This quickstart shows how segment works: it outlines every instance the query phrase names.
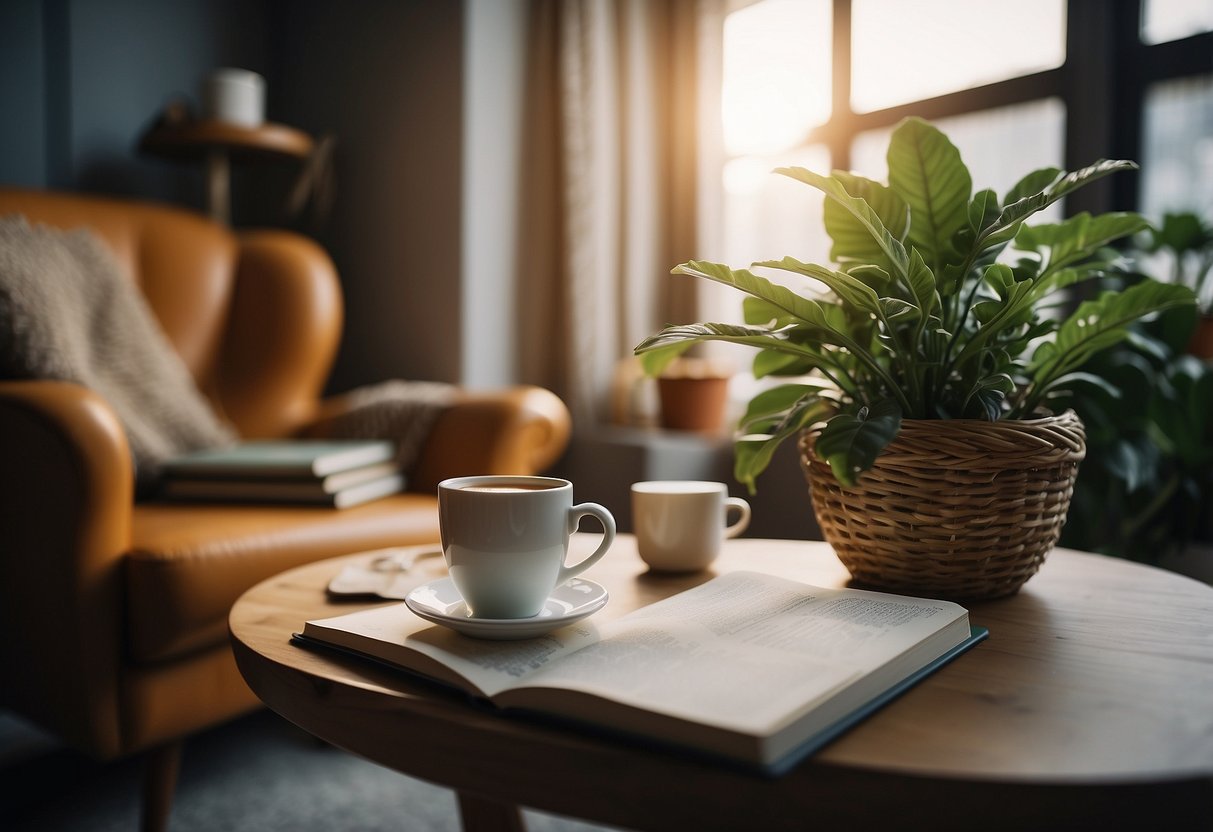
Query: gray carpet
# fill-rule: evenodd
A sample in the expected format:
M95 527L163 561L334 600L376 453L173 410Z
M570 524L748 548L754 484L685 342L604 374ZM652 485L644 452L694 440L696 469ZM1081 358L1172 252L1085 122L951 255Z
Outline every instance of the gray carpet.
M351 830L368 831L453 832L461 827L453 792L396 773L318 742L266 710L197 736L187 743L171 821L171 832ZM101 764L64 748L24 722L0 711L0 828L9 832L128 832L138 829L140 765L132 760ZM533 832L588 832L603 828L526 810L527 829Z

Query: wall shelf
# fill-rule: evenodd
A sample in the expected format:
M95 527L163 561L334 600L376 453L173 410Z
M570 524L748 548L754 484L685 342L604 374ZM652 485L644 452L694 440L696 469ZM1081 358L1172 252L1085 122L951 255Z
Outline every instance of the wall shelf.
M312 137L303 131L281 124L267 123L251 128L213 120L190 120L174 122L159 121L142 136L139 145L140 152L174 161L189 163L205 162L207 174L207 211L212 218L225 225L230 224L230 187L231 165L233 161L256 161L276 158L303 161L310 157L316 147Z

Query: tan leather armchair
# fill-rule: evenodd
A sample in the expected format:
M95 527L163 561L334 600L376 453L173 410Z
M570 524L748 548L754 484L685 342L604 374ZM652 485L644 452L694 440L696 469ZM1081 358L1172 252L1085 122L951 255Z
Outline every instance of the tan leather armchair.
M536 473L554 461L568 443L569 419L563 403L548 391L527 386L490 394L465 394L437 420L405 494L342 510L289 507L219 506L135 502L130 454L122 427L105 401L87 389L64 382L0 380L0 633L0 705L22 713L75 746L104 759L150 750L144 820L150 828L166 822L181 738L258 706L240 677L227 644L226 619L231 603L250 585L300 563L366 549L438 540L435 484L444 477L473 473ZM324 401L320 395L340 338L342 311L339 283L330 259L314 242L288 232L266 231L238 234L184 211L144 203L0 188L0 215L22 213L31 221L64 228L88 226L99 235L138 284L171 341L211 402L246 438L297 435L343 406L340 399Z

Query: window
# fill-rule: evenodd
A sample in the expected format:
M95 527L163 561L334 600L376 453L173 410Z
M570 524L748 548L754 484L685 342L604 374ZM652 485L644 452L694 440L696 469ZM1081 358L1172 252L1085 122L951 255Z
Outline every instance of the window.
M1157 44L1181 39L1213 30L1213 4L1206 0L1145 0L1142 14L1141 39L1148 44Z
M723 195L720 233L704 241L705 253L737 267L785 256L826 264L830 243L822 224L823 197L804 184L771 173L776 166L799 165L819 172L846 168L875 179L886 178L885 150L893 127L909 114L928 118L949 135L972 172L975 188L991 187L1004 194L1026 171L1050 165L1072 170L1101 158L1130 158L1143 163L1140 176L1121 175L1081 191L1041 215L1048 222L1079 211L1140 210L1157 221L1164 211L1199 209L1213 216L1213 32L1211 0L1146 0L1112 3L1048 0L758 0L727 16L724 29L722 108L725 160L720 172ZM701 319L739 323L742 314L736 291L700 282ZM730 390L736 408L763 384L742 373ZM775 270L756 269L770 278L811 292L812 281ZM727 361L734 355L726 345L708 344L707 353Z
M1053 207L1054 218L1073 212L1138 209L1157 220L1163 211L1189 209L1213 212L1213 5L1207 0L1148 0L1097 4L1080 0L915 0L759 0L729 15L725 23L723 108L726 160L721 173L725 199L722 255L734 266L785 255L825 262L829 243L821 228L821 198L804 185L770 174L777 165L798 164L817 170L848 169L879 180L885 176L884 153L890 131L904 116L917 115L933 121L949 134L974 174L974 186L1005 190L1025 171L1050 164L1071 170L1100 158L1131 158L1143 163L1140 175L1115 177L1075 194L1067 204Z
M1065 58L1065 0L1017 0L1013 2L957 2L953 0L854 0L852 7L852 76L851 107L857 112L870 112L1060 66Z
M1208 76L1162 82L1149 87L1145 97L1142 165L1144 173L1140 208L1147 216L1158 219L1167 211L1196 210L1213 219L1213 74Z

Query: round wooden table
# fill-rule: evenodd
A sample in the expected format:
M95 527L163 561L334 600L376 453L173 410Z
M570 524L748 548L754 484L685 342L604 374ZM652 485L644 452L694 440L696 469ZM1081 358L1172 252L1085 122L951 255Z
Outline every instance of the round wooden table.
M237 663L252 689L274 711L328 742L404 773L457 790L466 828L517 827L516 804L631 829L799 829L831 823L941 829L1213 828L1213 587L1159 569L1075 551L1055 550L1018 595L969 605L972 622L990 628L989 639L936 673L782 778L769 779L672 754L499 716L433 686L354 657L301 648L289 641L305 622L387 602L326 598L327 582L361 554L300 567L255 586L234 605L229 622ZM612 600L597 616L612 618L733 569L766 571L820 586L843 586L849 576L825 543L747 539L730 540L712 572L673 577L648 574L631 537L623 534L601 562L585 575L609 588ZM424 582L442 574L441 558L429 558L406 581Z

